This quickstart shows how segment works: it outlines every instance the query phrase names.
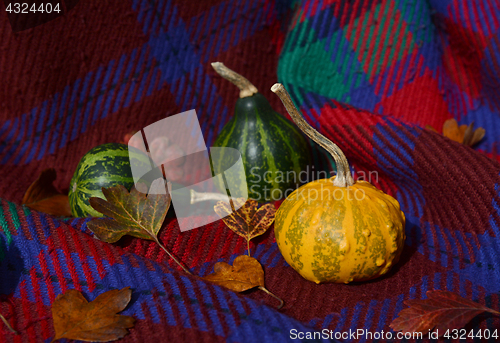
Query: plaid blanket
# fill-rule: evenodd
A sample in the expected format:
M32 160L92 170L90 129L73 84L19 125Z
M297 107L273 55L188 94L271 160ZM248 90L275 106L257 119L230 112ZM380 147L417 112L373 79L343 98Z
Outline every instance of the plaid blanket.
M449 290L495 309L500 309L500 165L497 153L500 140L500 5L495 0L273 0L209 0L198 2L175 0L81 1L64 15L37 27L14 33L3 7L0 22L0 199L0 311L21 335L12 335L0 324L0 342L49 342L54 335L50 307L56 296L72 288L81 291L89 301L108 290L130 286L133 291L132 301L123 313L138 320L122 342L207 341L250 342L280 342L328 331L347 341L371 341L370 336L347 336L348 331L363 329L372 333L391 332L389 324L405 306L404 300L425 298L429 289ZM86 225L88 218L55 218L19 205L25 191L43 169L54 167L59 175L54 185L65 193L80 157L97 144L121 141L125 133L138 130L167 116L195 108L208 147L231 116L238 95L235 87L215 74L209 63L218 60L249 78L279 111L286 115L280 101L269 89L277 81L283 83L311 125L338 144L349 159L356 174L377 172L372 184L398 199L406 216L406 242L400 262L384 277L366 283L317 285L301 278L281 257L272 231L251 243L252 255L264 265L266 287L286 302L279 311L275 300L259 290L238 294L185 274L152 242L129 238L112 245L94 239ZM246 242L225 227L222 221L181 233L175 219L169 218L160 234L160 240L196 275L208 275L217 261L231 262L246 250ZM486 137L472 150L423 127L428 124L439 130L448 118L486 128ZM479 316L468 325L468 330L499 328L500 320L491 316ZM316 167L332 168L325 154L311 143Z

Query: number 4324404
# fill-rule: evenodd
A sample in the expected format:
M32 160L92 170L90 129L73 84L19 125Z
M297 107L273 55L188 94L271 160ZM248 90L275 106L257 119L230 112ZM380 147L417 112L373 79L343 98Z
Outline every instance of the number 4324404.
M50 3L43 4L38 5L32 4L31 6L27 3L9 3L6 9L7 12L12 13L27 13L25 14L32 13L50 13L54 12L58 13L61 11L58 3L54 6Z
M482 338L487 339L494 338L495 340L499 337L496 329L493 331L488 330L490 329L479 330L475 332L471 329L468 333L465 329L454 329L450 330L447 330L443 336L448 339L452 339L454 340L458 339L477 338Z

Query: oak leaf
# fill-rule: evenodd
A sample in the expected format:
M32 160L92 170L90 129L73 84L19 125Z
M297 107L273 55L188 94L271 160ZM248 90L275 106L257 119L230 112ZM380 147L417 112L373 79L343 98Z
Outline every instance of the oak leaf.
M276 207L272 204L266 204L257 209L258 204L256 200L241 198L236 198L234 199L230 199L230 203L220 201L214 206L214 210L229 228L237 234L247 240L248 252L250 256L249 241L253 238L259 236L266 232L275 219Z
M95 234L98 239L110 243L116 243L123 235L128 235L144 239L155 241L186 273L191 274L160 242L157 236L162 226L171 203L171 197L168 189L170 185L165 186L165 180L161 178L153 181L149 190L144 183L139 183L131 189L130 194L124 186L120 185L108 188L101 188L106 200L96 197L91 197L89 200L91 206L97 211L111 218L95 218L87 223L87 227Z
M485 129L481 127L474 130L474 122L468 125L463 124L459 126L456 120L452 118L445 121L443 125L443 135L448 138L461 144L468 146L472 146L478 143L485 135ZM435 129L428 125L427 124L426 128L431 130L437 132Z
M23 204L32 209L55 216L65 216L69 217L72 216L68 196L58 192L53 185L53 183L56 179L56 171L52 168L43 170L39 176L28 188L22 200L22 204Z
M408 300L403 302L410 307L399 312L399 316L389 326L396 331L411 332L427 332L435 328L442 335L448 330L461 328L467 324L472 318L484 312L489 312L500 316L500 313L473 301L464 298L452 292L439 290L427 291L427 299L421 300Z
M129 316L119 315L117 313L125 309L131 299L132 290L128 287L120 290L111 290L100 295L93 301L89 303L82 294L76 290L69 290L65 293L58 296L52 305L52 312L55 334L53 341L63 338L78 340L97 342L105 342L120 339L128 333L126 329L134 326L135 319Z
M265 288L264 275L264 271L260 263L256 259L246 255L240 255L235 258L232 266L225 262L219 262L214 265L214 273L207 275L203 279L236 292L242 292L257 287L280 301L280 309L283 305L283 301L270 292Z

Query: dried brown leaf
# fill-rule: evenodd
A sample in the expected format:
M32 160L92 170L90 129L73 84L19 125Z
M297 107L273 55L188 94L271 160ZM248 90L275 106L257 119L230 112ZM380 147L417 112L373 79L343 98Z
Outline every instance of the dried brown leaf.
M442 336L448 329L454 329L461 328L467 324L471 319L483 312L489 312L500 316L500 313L473 301L463 298L452 292L437 290L427 292L427 299L421 300L408 300L403 302L410 307L399 312L399 316L389 326L396 331L411 332L426 332L435 328Z
M473 133L471 141L469 146L473 146L483 139L485 135L485 129L481 127L479 128L477 128Z
M472 146L476 144L484 137L485 133L485 129L480 127L474 130L474 123L467 125L461 125L460 127L455 119L448 119L443 125L443 135L448 138L464 145L468 146Z
M443 125L443 135L448 138L459 143L462 143L466 126L462 125L463 126L459 128L457 121L454 119L447 119Z
M53 185L53 183L56 179L56 171L52 168L43 170L39 176L29 187L23 197L22 204L23 204L32 209L55 216L65 216L69 217L72 216L68 196L58 192Z
M120 185L108 188L101 188L106 200L95 197L90 198L89 202L94 209L99 212L110 218L96 218L87 223L88 228L101 240L110 243L117 242L122 236L127 235L150 240L156 240L157 235L162 225L171 202L170 194L166 191L163 178L153 181L151 188L163 188L162 194L151 194L147 195L142 188L140 192L135 186L131 189L130 194L124 186Z
M464 139L463 144L467 146L472 146L479 142L484 136L485 132L484 128L479 128L475 130L474 129L474 122L472 122L467 128L464 134Z
M239 207L238 210L239 215L244 219L247 224L251 222L253 217L257 211L258 204L256 201L249 199L245 200L245 198L238 198L235 202L234 207Z
M95 218L87 223L87 227L95 234L98 239L110 243L117 242L122 236L127 235L154 241L167 253L169 257L179 265L187 274L192 274L176 258L172 253L161 244L157 236L162 226L171 203L171 197L169 192L165 186L165 180L161 178L153 181L147 196L148 189L146 185L141 183L131 189L130 194L124 186L120 185L108 188L101 188L106 200L95 197L90 198L89 201L92 207L99 212L110 218ZM170 189L170 185L166 186Z
M120 339L128 333L127 328L133 327L135 319L129 316L118 315L117 313L125 309L131 298L132 291L128 287L120 290L111 290L100 295L93 301L89 303L79 291L75 290L70 290L65 293L58 296L52 305L52 312L55 334L53 341L63 338L78 340L97 342L105 342Z
M234 212L230 204L230 203L219 201L214 207L215 212L219 215L227 226L233 231L248 241L266 232L274 220L276 211L274 204L266 204L258 208L255 200L240 198L238 198L233 200L234 208L239 208Z
M264 233L270 227L273 222L275 218L276 210L274 204L265 204L258 209L254 214L251 220L249 225L252 229L252 234L251 238L255 237Z
M235 211L234 212L230 204L223 201L220 201L214 206L214 210L229 228L242 237L247 238L247 234L249 229L246 219L239 210ZM240 207L240 210L245 202L245 198L237 198L232 200L234 208Z
M254 258L245 255L236 256L232 266L225 262L219 262L215 264L213 273L203 278L211 282L237 292L241 292L247 290L260 286L264 286L264 272L260 263Z
M256 287L270 295L280 302L279 309L283 306L283 301L265 288L264 279L264 271L260 263L256 259L246 255L241 255L236 257L232 266L225 262L219 262L215 264L213 273L203 278L203 279L236 292L242 292Z

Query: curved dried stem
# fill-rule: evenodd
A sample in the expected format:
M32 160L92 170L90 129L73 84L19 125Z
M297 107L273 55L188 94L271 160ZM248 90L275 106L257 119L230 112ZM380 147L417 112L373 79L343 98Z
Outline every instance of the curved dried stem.
M278 95L283 103L286 109L296 124L301 130L303 132L313 140L328 151L334 159L337 167L337 175L333 182L334 185L340 187L348 187L353 185L354 183L347 159L342 151L339 147L317 131L307 123L301 114L295 106L289 94L281 83L275 83L271 89L274 93Z
M241 75L226 67L223 63L219 62L210 63L214 69L218 74L238 87L240 90L239 98L243 98L248 97L258 93L258 89L247 79Z
M263 286L259 286L258 288L263 291L265 292L276 299L280 302L280 304L277 308L277 309L281 309L283 307L284 303L284 301L272 293L264 287Z
M0 314L0 318L7 327L10 332L16 334L18 334L18 332L12 328L12 327L9 323L3 316L3 315Z

